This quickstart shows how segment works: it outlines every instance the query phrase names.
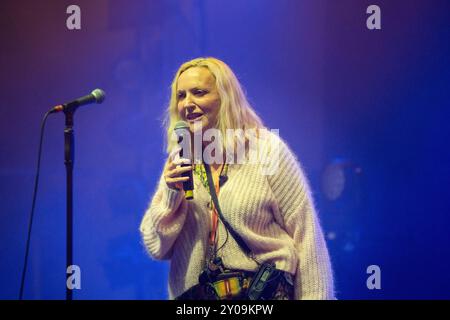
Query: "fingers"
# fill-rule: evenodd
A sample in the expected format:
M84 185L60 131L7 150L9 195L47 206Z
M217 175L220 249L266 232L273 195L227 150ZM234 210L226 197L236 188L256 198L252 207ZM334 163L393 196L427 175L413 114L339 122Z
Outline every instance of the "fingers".
M189 179L189 177L186 177L182 176L184 177L179 177L169 178L168 177L167 182L172 183L181 182L188 181Z
M179 158L176 160L172 161L171 162L170 157L166 166L166 170L172 171L173 170L178 166L182 165L183 164L190 164L191 162L189 159Z
M164 177L165 181L170 188L181 190L182 188L182 183L189 180L191 178L188 176L180 176L184 173L192 170L193 166L191 165L181 166L181 164L190 164L190 159L184 159L180 158L174 161L169 158L166 167L164 171Z
M168 159L173 162L177 162L181 159L183 159L180 156L180 152L182 149L181 147L177 145L170 153Z
M188 176L177 176L175 177L165 176L165 180L167 185L171 188L180 190L183 189L183 185L182 183L189 180L191 178Z
M181 147L180 146L176 146L170 153L168 159L169 157L169 160L173 161L181 157L179 157L179 156L181 149Z
M182 189L182 183L189 180L188 176L185 177L180 175L186 172L191 171L193 167L190 160L179 156L181 148L177 146L169 155L164 171L164 178L166 182L169 187L178 189Z
M184 158L180 158L178 159L173 161L172 163L176 165L176 166L184 164L189 164L192 162L188 159Z
M166 172L166 177L170 178L174 178L179 176L183 173L192 170L192 166L178 166L172 169L168 169Z

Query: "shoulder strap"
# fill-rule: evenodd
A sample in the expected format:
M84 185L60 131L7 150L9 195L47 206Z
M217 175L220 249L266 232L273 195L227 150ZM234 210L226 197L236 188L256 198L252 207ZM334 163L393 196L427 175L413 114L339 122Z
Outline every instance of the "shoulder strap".
M220 208L217 196L215 189L211 172L210 167L208 164L204 164L205 169L207 176L208 183L211 196L215 207L218 213L219 217L224 225L229 231L232 236L236 241L241 248L247 255L251 255L251 251L239 234L236 232L224 217Z

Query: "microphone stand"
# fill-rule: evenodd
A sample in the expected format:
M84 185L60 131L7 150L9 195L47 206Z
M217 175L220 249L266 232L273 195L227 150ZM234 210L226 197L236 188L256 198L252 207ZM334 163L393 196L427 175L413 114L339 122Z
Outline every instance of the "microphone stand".
M65 104L54 107L50 113L53 113L63 111L65 115L65 121L64 138L65 142L64 149L66 173L66 254L66 300L72 300L73 296L73 286L69 283L70 277L68 273L73 271L73 188L73 177L74 155L74 133L73 129L74 121L74 114L77 108L83 105L95 102L100 104L105 99L105 93L100 89L95 89L92 93Z
M74 121L74 115L76 108L68 108L64 110L65 118L65 125L64 134L65 146L64 146L66 174L66 300L72 300L73 296L73 288L69 287L69 279L68 268L73 265L73 176L74 154L74 133L73 129Z

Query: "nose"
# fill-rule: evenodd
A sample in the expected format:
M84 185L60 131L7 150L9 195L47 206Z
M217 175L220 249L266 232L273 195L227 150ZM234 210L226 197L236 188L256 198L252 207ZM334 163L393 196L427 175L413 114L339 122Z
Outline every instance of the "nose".
M192 98L190 94L187 94L185 99L184 100L182 105L183 109L189 112L192 112L195 108L195 104L193 102Z

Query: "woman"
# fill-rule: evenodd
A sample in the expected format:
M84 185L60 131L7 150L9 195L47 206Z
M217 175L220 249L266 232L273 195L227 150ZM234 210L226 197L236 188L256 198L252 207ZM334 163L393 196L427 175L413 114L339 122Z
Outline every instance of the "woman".
M224 62L214 58L198 58L183 64L177 72L172 84L171 97L167 115L167 151L173 155L168 158L156 191L144 216L140 228L145 245L150 255L156 259L170 259L169 288L169 298L193 299L334 299L332 272L328 253L318 218L315 211L307 180L297 160L285 142L272 133L267 133L260 119L250 106L234 73ZM171 138L175 124L181 120L186 121L192 135L203 134L209 130L217 130L224 150L222 161L208 162L203 157L203 162L190 165L183 159L175 156L178 152L175 141ZM254 148L249 132L257 132L259 159L264 161L241 162L236 160L237 146L243 144L246 157ZM182 174L193 170L194 200L184 199L183 183L191 178ZM230 128L242 133L234 136L227 134ZM219 199L215 206L213 195L214 191ZM207 141L202 143L204 152L207 147Z

